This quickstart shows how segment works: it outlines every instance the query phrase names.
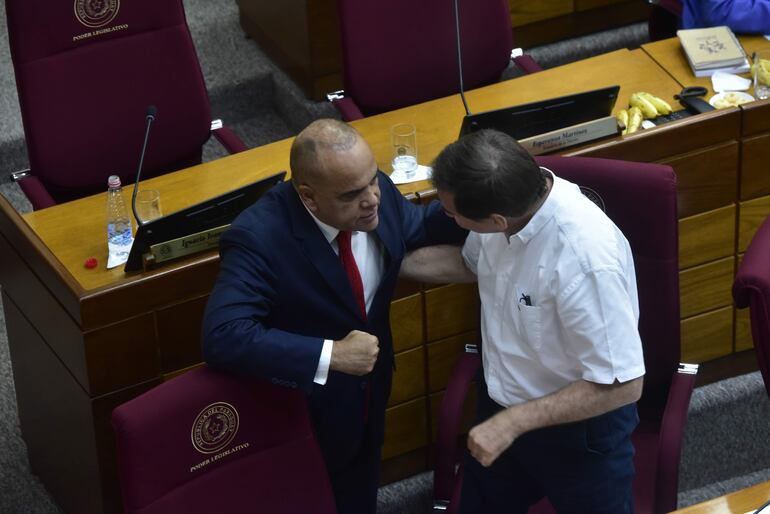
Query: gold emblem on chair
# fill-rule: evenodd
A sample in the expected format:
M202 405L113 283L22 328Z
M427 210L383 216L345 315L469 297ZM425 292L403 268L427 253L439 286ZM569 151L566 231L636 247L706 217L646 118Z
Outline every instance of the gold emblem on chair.
M120 4L120 0L75 0L74 5L74 9L76 17L81 24L90 28L96 28L105 26L113 20L119 11Z
M217 452L230 443L235 436L239 427L239 417L236 409L230 404L223 402L216 402L205 407L196 418L192 426L191 437L193 446L201 453L208 454Z

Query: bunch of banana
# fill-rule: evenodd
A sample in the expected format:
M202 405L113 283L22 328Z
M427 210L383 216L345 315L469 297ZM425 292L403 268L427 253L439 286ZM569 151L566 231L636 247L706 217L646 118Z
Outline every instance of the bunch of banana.
M666 115L672 113L672 108L667 102L660 98L645 92L637 92L632 94L629 100L629 110L623 109L616 114L617 120L626 127L621 134L630 134L638 130L643 119L652 119L662 115Z
M757 80L758 82L767 86L770 86L770 60L764 59L760 59L752 65L751 70L752 74L756 73Z

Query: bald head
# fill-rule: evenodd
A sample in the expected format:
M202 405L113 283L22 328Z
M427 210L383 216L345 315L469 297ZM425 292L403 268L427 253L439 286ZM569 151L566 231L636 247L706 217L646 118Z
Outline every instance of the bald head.
M344 122L334 119L319 119L310 124L295 138L290 151L290 166L293 180L295 187L303 183L311 182L325 174L326 170L325 162L327 153L344 153L352 151L361 137L356 130Z

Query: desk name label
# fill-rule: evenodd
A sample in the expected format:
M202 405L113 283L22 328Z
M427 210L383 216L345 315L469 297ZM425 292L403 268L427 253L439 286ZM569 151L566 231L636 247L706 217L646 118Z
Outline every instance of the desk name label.
M608 136L615 136L619 134L619 129L617 121L612 115L599 119L563 128L521 140L518 142L533 155L540 155L564 148L581 144Z

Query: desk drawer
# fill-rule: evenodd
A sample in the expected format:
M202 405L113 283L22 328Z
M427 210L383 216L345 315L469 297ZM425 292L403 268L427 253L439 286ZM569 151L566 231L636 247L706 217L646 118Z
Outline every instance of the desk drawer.
M383 460L394 457L427 445L428 424L427 415L427 396L422 398L387 409L385 423L385 438L382 455Z
M681 362L699 363L727 355L732 354L733 342L733 308L730 306L689 318L681 321Z
M426 309L427 341L431 342L465 332L478 329L479 325L479 309L480 303L478 293L478 287L476 283L470 284L453 284L425 291Z
M762 222L770 215L770 195L764 197L740 203L739 212L738 237L738 252L742 253L745 251Z
M458 359L463 352L465 344L475 344L479 341L478 331L472 331L435 342L428 345L428 374L429 392L433 393L444 389L447 384Z
M759 136L748 138L742 140L742 154L740 188L740 200L748 200L770 194L770 142L770 134L764 134Z
M691 268L680 273L680 298L681 318L686 318L731 305L732 301L731 291L734 275L734 256L714 262Z
M390 313L390 321L393 339L394 351L398 352L413 348L423 343L424 335L424 313L422 295L418 293L392 302Z
M684 269L734 255L736 206L734 204L729 206L679 220L679 268Z
M421 346L395 355L396 369L393 375L392 389L389 401L390 406L397 405L414 399L425 394L425 354L424 347Z
M678 185L678 216L682 218L705 212L732 204L737 201L737 173L739 165L738 155L739 149L737 141L731 141L703 149L660 161L673 167L677 175Z

